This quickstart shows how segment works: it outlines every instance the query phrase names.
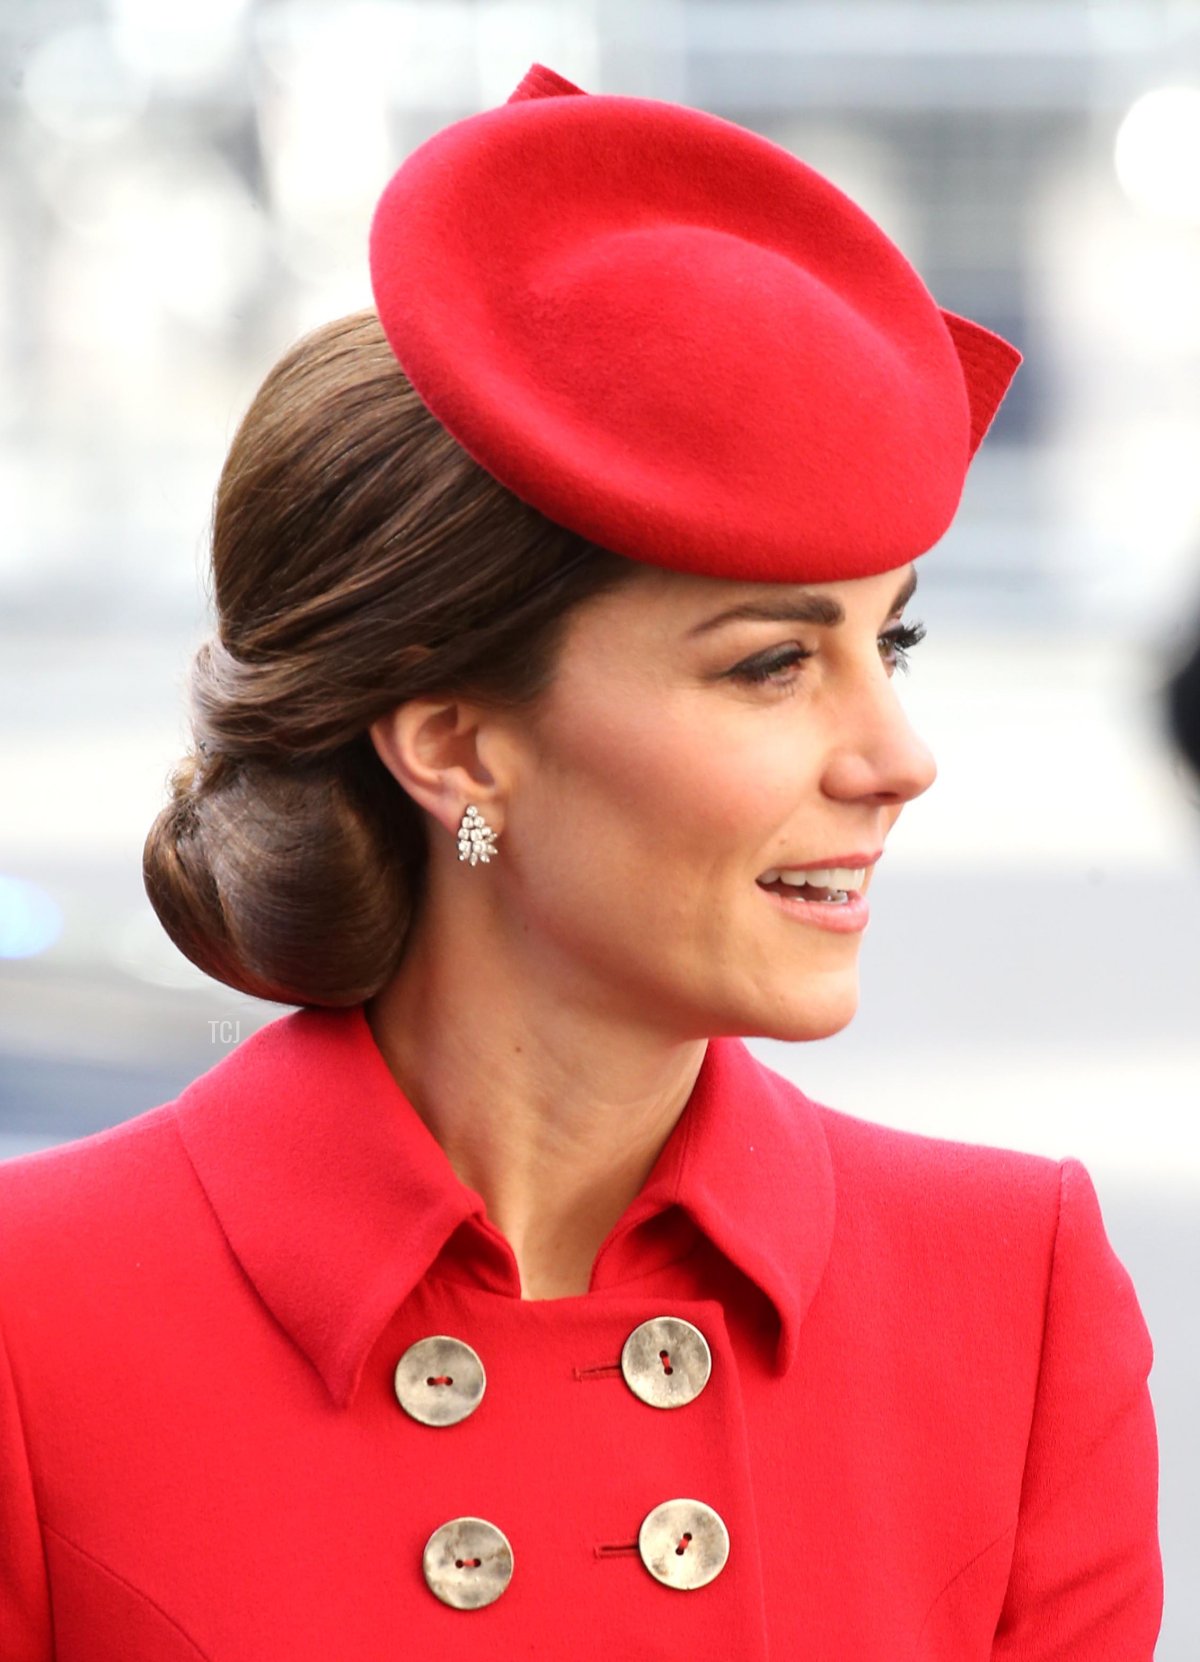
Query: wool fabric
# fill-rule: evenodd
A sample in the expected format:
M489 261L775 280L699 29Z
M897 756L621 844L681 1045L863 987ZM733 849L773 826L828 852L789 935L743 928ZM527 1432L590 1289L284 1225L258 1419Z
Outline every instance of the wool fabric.
M371 223L370 266L377 312L392 349L422 401L462 447L512 493L558 523L614 552L648 564L719 578L769 582L836 581L876 574L912 561L944 536L959 505L967 470L1023 356L998 334L939 306L900 249L850 197L783 147L714 114L657 99L590 93L536 63L505 104L450 124L413 150L386 186Z
M693 1091L645 1183L598 1251L586 1295L525 1301L513 1252L400 1089L358 1007L300 1010L267 1023L174 1099L93 1137L0 1164L0 1654L6 1662L376 1662L389 1657L569 1658L579 1662L672 1655L698 1662L1151 1662L1161 1611L1155 1429L1147 1382L1152 1347L1129 1277L1113 1252L1084 1166L885 1129L821 1105L758 1061L739 1038L710 1039ZM475 1611L448 1607L425 1585L422 1548L439 1526L463 1515L488 1519L513 1546L513 1578L497 1601ZM441 1333L472 1345L487 1372L483 1400L459 1423L431 1428L406 1414L392 1384L397 1361L416 1340ZM644 1403L621 1375L622 1344L637 1324L663 1314L686 1319L707 1338L713 1371L699 1396L671 1410ZM729 1531L728 1562L707 1585L680 1591L654 1578L638 1553L639 1525L656 1505L681 1496L714 1507Z

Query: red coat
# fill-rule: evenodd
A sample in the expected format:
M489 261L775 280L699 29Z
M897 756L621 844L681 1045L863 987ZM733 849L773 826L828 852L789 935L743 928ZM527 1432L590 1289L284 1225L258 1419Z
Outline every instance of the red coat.
M170 1102L110 1131L0 1165L0 1654L5 1662L388 1662L404 1658L865 1662L1151 1658L1161 1613L1156 1432L1146 1384L1152 1349L1129 1278L1107 1242L1092 1185L1082 1165L897 1133L820 1106L756 1061L738 1038L713 1039L692 1096L642 1190L600 1249L587 1296L521 1301L514 1256L391 1077L361 1008L296 1012L270 1022ZM511 1580L479 1609L449 1604L427 1584L423 1554L433 1532L457 1517L483 1518L511 1546ZM626 1340L642 1323L665 1315L700 1330L712 1362L703 1387L671 1408L646 1403L622 1368ZM441 1334L478 1353L483 1391L454 1424L423 1424L397 1399L396 1364L415 1342ZM723 1567L701 1586L670 1586L650 1569L639 1545L643 1521L666 1501L704 1505L663 1515L680 1540L662 1563L691 1564L714 1513L728 1531ZM447 1574L475 1587L470 1551L451 1545ZM452 1374L410 1379L439 1396Z

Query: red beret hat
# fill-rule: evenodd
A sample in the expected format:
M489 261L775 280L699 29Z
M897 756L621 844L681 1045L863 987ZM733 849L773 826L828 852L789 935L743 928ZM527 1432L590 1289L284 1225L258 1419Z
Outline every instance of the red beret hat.
M941 538L957 511L968 467L1022 358L1001 336L939 307L912 266L872 219L834 185L782 147L729 121L686 106L640 97L589 94L537 63L504 105L450 124L411 153L385 188L371 226L370 267L378 315L392 349L422 401L462 447L511 492L555 522L616 553L658 566L731 580L824 582L878 574L909 562Z

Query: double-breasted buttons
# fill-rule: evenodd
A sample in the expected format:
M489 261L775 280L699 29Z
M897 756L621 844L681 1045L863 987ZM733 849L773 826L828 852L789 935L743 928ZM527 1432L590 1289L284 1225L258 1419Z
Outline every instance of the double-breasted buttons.
M712 1581L724 1569L729 1553L729 1535L724 1521L714 1509L703 1502L688 1498L676 1498L662 1503L651 1511L643 1521L639 1532L638 1547L644 1565L655 1578L669 1587L687 1590L698 1588Z
M643 1322L628 1335L621 1354L621 1370L627 1385L643 1401L655 1407L670 1408L682 1406L694 1400L706 1386L711 1372L711 1353L703 1334L692 1324L684 1319L670 1316L659 1316Z
M447 1335L433 1335L418 1340L405 1351L394 1369L394 1390L400 1405L411 1417L429 1426L442 1427L458 1423L475 1411L484 1394L486 1381L483 1365L476 1351L462 1340Z
M423 1566L425 1579L431 1591L444 1603L457 1609L477 1609L494 1602L507 1588L513 1574L513 1555L509 1541L499 1528L487 1520L471 1516L463 1516L447 1521L432 1533L424 1549Z

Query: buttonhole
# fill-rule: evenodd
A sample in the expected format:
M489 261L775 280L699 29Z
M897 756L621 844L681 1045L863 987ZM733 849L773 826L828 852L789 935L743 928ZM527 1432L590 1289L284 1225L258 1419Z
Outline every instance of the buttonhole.
M664 1372L669 1375L673 1373L673 1369L669 1359L669 1352L666 1350L661 1350L659 1354L663 1364Z
M432 1386L439 1385L450 1385L454 1382L452 1376L429 1376L427 1379L427 1384Z
M467 1568L480 1567L481 1561L477 1557L469 1560L455 1559L456 1567L460 1568L469 1567Z
M690 1533L686 1532L681 1539L681 1544L675 1549L676 1555L682 1555L693 1537Z

